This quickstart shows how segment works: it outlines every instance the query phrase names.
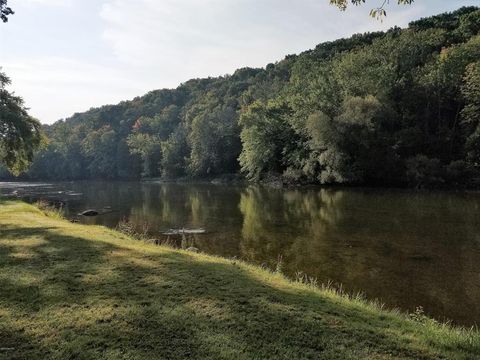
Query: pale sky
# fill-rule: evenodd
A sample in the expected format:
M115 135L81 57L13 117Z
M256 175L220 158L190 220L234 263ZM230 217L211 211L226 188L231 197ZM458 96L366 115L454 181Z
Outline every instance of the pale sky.
M319 43L362 32L387 29L396 25L404 27L412 20L469 5L480 5L480 0L416 0L413 6L397 6L395 0L387 7L388 16L381 22L368 17L369 9L375 5L376 0L367 1L367 5L342 13L328 4L328 0L42 0L8 0L8 4L16 11L7 24L0 23L0 65L14 83L9 89L23 97L32 114L43 123L50 123L96 106L115 103L141 95L153 89L177 87L181 82L194 78L229 74L239 67L263 67L269 63L280 60L287 55L313 48Z

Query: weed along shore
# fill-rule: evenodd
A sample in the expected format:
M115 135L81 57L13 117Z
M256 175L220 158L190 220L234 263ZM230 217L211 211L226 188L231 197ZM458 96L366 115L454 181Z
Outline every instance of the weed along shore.
M105 227L74 224L25 203L0 200L0 359L480 359L480 334L474 330L465 330L438 323L419 314L411 316L383 309L373 303L336 294L333 290L319 288L299 282L290 281L283 276L242 262L142 243Z

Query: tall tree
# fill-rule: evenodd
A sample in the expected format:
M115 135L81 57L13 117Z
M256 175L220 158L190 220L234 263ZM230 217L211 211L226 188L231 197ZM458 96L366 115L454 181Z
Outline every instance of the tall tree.
M27 110L24 105L23 99L6 90L6 86L12 83L5 73L0 71L0 163L6 166L8 170L14 174L18 174L26 170L33 159L35 151L39 148L42 143L44 138L41 133L40 129L41 125L38 121L29 116ZM7 6L7 0L0 0L0 20L6 23L10 15L14 14L13 10Z
M6 86L10 84L10 80L4 73L0 72L0 163L3 163L13 174L18 174L26 170L33 159L35 151L39 148L42 143L43 137L41 133L41 127L40 123L29 115L21 98L6 90Z

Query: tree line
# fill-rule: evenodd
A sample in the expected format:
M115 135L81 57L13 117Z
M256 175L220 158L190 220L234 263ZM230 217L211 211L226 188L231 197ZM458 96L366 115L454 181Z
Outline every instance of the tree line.
M43 128L49 144L38 152L29 171L21 176L25 179L44 180L170 178L210 178L228 174L240 174L253 181L279 180L289 184L337 184L428 187L435 186L479 186L480 181L480 11L477 7L465 7L456 11L414 21L406 29L394 28L386 32L358 34L346 39L323 43L313 49L259 69L243 68L228 76L190 80L175 89L156 90L132 100L92 109ZM4 179L10 176L4 169L0 174Z

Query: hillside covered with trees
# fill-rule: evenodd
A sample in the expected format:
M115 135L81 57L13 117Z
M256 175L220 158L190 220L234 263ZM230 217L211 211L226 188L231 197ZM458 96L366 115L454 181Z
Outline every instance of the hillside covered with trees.
M480 186L480 9L473 7L412 22L407 29L394 28L389 31L355 35L350 38L324 43L299 55L289 55L283 60L260 69L244 68L224 77L190 80L175 89L156 90L133 100L96 108L43 128L50 141L37 155L29 171L21 177L33 180L176 178L180 177L207 178L238 173L253 181L280 179L287 184L335 184L409 186ZM11 176L5 170L0 174L4 179Z

